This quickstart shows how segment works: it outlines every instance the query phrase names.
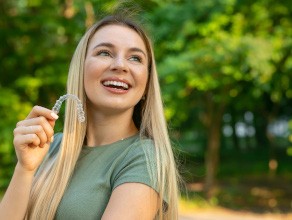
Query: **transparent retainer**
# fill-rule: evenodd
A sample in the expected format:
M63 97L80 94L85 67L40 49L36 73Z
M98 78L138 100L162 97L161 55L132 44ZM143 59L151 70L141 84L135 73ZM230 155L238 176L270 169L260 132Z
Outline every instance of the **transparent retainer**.
M63 100L64 101L69 98L75 100L77 103L77 113L79 122L84 122L85 120L85 113L83 109L83 106L81 101L76 95L70 94L65 94L67 95L60 96L60 97L56 102L52 110L53 111L57 114L59 113Z

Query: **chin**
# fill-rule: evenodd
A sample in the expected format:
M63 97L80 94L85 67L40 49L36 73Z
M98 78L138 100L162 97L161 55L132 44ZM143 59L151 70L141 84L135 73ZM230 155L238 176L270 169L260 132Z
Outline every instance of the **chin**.
M95 108L93 108L97 111L101 111L108 114L109 113L122 113L126 111L133 111L134 107L134 105L125 105L125 103L121 103L118 102L114 103L99 105L95 105Z

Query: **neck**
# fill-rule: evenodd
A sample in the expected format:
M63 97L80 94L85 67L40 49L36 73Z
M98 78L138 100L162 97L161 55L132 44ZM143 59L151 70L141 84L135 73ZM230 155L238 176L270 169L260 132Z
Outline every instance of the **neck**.
M136 134L138 131L132 119L132 111L128 111L121 114L109 115L94 112L94 114L88 111L88 116L86 140L86 145L91 146L99 146L113 143L120 140L124 139Z

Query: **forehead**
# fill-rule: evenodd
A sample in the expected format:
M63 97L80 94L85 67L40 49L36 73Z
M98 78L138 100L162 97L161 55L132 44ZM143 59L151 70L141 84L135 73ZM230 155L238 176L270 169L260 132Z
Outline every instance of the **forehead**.
M146 47L144 42L138 33L134 30L129 27L121 25L115 24L111 24L102 27L95 32L89 43L89 49L95 48L94 47L99 44L106 42L111 43L116 46L127 47L131 48L133 47L137 47L141 49L146 52Z

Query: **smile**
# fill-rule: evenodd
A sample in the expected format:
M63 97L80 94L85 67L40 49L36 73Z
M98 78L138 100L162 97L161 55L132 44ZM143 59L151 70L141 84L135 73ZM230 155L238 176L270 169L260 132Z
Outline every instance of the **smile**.
M105 81L101 83L104 85L104 86L113 88L118 89L127 90L129 89L129 85L126 83L118 81L114 81L110 80L111 81Z

